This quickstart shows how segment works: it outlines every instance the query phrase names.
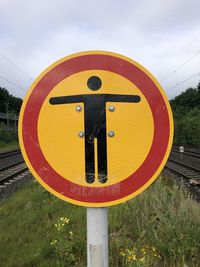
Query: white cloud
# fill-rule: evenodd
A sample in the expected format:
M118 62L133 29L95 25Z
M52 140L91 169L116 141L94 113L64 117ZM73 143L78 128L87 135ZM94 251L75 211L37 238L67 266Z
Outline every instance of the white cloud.
M34 78L47 66L60 58L75 52L86 50L105 50L117 52L130 57L138 61L151 71L160 81L177 67L193 55L200 50L200 39L199 35L200 21L199 14L200 2L195 0L188 1L184 0L156 0L152 1L116 0L39 0L30 1L22 0L0 0L0 8L1 12L0 21L0 51L4 54L29 75ZM25 88L28 87L30 82L27 77L18 71L0 56L0 69L1 75ZM180 82L199 70L200 64L200 56L197 56L176 73ZM25 92L11 85L0 79L0 86L5 86L9 91L15 95L23 97ZM170 96L174 95L180 91L186 89L188 85L193 84L195 79L196 86L200 77L197 77L189 82L181 86L170 91ZM169 80L161 83L167 89L176 82L177 78L173 74Z

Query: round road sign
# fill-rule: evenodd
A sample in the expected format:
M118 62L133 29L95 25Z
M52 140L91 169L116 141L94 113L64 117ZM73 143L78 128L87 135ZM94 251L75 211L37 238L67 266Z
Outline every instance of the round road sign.
M173 120L169 103L161 87L153 76L143 67L135 61L115 53L99 51L90 51L75 54L64 58L56 62L46 69L35 81L28 92L22 106L19 123L19 135L21 149L25 160L34 177L49 191L61 199L78 205L96 207L109 206L123 202L139 194L155 180L166 163L172 145L173 133Z

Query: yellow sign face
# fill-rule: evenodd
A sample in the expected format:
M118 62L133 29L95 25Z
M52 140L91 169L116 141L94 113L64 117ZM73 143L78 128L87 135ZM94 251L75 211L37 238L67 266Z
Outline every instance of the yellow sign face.
M171 147L173 131L172 115L169 104L162 90L152 75L137 63L122 56L113 53L96 51L76 54L56 62L40 75L31 88L24 102L20 116L20 122L19 127L21 148L26 161L33 174L45 188L62 199L78 205L99 207L113 205L124 201L138 194L153 182L165 164ZM158 161L153 157L159 157Z
M100 90L96 91L89 90L87 86L87 81L94 73L94 71L84 71L73 75L59 83L50 93L43 104L38 119L38 133L40 146L46 159L49 163L60 175L77 184L85 186L106 186L98 181L98 156L97 149L95 149L95 179L93 183L88 184L85 179L85 137L79 137L79 132L85 132L84 125L84 103L76 103L53 106L49 104L49 99L56 96L94 94L119 94L132 95L130 94L140 95L142 100L140 104L117 102L107 102L106 105L107 153L108 177L106 185L112 185L121 181L136 171L143 162L151 147L154 131L153 120L151 110L147 101L138 88L129 81L121 76L107 71L95 71L95 75L99 77L102 81L102 86ZM109 131L113 131L115 136L111 137L108 136ZM115 111L109 111L109 107L113 107ZM78 106L82 109L79 111L75 110ZM139 143L138 140L144 140Z

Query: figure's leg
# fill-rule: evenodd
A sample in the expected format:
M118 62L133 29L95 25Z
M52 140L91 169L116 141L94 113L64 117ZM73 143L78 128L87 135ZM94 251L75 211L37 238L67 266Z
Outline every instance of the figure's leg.
M103 128L103 130L99 130L101 131L98 133L97 141L98 157L98 178L100 183L105 183L107 180L107 145L106 132Z
M93 140L89 140L86 135L85 140L85 178L87 183L93 183L95 179L95 171L94 154L94 138Z

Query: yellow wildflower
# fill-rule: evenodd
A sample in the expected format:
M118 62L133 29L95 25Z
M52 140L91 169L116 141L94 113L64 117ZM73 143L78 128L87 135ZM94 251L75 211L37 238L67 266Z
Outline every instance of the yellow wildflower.
M121 250L119 254L124 257L126 255L124 250Z
M50 242L50 243L52 246L57 244L58 240L55 239Z
M60 219L63 223L68 224L70 223L70 219L69 218L61 217Z
M55 228L56 227L58 231L62 229L64 227L64 223L62 226L59 222L58 224L55 224Z
M71 237L75 236L74 235L72 231L69 232L70 236Z
M147 254L146 249L144 246L141 250L141 251L145 256Z
M146 259L147 258L143 257L139 259L139 262L144 263Z

